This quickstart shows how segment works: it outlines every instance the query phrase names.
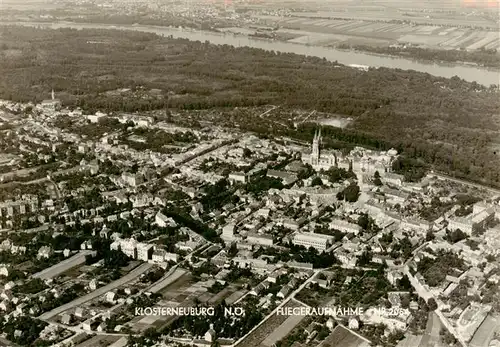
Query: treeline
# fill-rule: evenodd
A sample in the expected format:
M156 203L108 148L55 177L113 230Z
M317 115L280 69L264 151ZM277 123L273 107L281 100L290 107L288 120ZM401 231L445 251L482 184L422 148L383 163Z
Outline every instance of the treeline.
M483 48L472 51L451 49L453 50L444 50L415 47L381 47L365 45L355 45L341 44L336 47L342 49L349 49L380 54L391 55L414 58L418 60L422 60L434 62L438 61L451 62L465 62L474 63L481 66L499 68L500 66L500 53L495 49L485 49Z
M173 218L178 225L182 226L189 228L202 236L207 240L211 242L220 242L217 232L201 222L192 218L189 214L179 209L171 208L167 208L162 211L165 216Z

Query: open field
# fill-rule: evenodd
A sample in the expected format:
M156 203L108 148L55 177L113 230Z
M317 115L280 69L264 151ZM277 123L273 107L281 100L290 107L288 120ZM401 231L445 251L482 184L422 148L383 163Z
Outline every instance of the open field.
M470 347L485 347L489 346L490 342L496 334L500 332L500 317L495 317L488 315L476 331L472 338L470 342Z
M318 347L368 347L370 344L365 340L357 336L347 329L339 325L333 330L332 334L323 341Z
M278 0L266 0L251 4L238 4L239 6L257 9L265 8L270 10L284 8L293 9L290 15L299 17L320 18L357 19L365 21L404 21L419 24L462 26L471 26L496 29L495 22L498 18L498 12L499 4L498 0L451 0L437 1L385 0L370 0L361 2L349 0L340 0L329 2L324 1Z
M85 347L110 346L121 338L120 336L111 336L97 335L77 345L77 347Z
M48 0L21 0L23 1L15 0L2 0L1 5L2 9L5 10L11 9L19 11L34 10L38 10L42 8L46 10L51 9L55 9L60 8L65 6L61 3L58 4L52 1Z
M180 277L176 280L165 286L159 291L164 299L171 300L175 299L179 296L183 295L186 291L194 282L191 275L186 273Z
M185 270L181 269L176 269L176 270L159 283L157 283L149 289L150 292L155 293L162 291L164 288L169 286L169 285L174 283L182 277L187 273Z
M421 341L423 337L424 336L420 335L407 334L404 339L400 341L397 345L397 347L412 347L419 346Z
M239 4L238 7L255 10L259 24L278 29L275 33L277 38L283 39L286 34L296 36L289 38L291 42L313 45L332 46L342 45L357 46L366 45L378 47L387 47L393 45L410 45L426 49L453 50L463 49L473 51L482 49L493 50L500 48L499 16L500 0L474 0L416 1L374 0L359 2L348 0L341 0L332 2L312 1L305 2L296 0L273 1L268 0L253 4ZM284 14L277 11L284 8L291 9ZM269 10L263 13L262 9Z
M300 43L316 45L333 46L340 44L359 45L368 45L387 46L397 44L406 44L415 45L423 48L476 50L481 49L500 49L500 36L498 29L480 30L471 28L451 27L434 23L427 25L417 25L409 23L393 23L377 21L357 17L356 19L327 19L309 18L313 13L305 14L300 12L300 17L291 17L276 21L277 18L266 16L260 17L266 24L271 25L275 23L279 25L281 29L276 33L286 33L300 36L289 41Z
M273 346L276 343L288 335L306 316L294 315L290 316L278 327L262 342L262 345L269 347Z
M428 25L461 26L470 26L496 29L492 20L486 20L482 18L470 17L466 15L459 14L441 15L437 15L431 12L426 12L415 14L407 11L401 10L395 4L393 9L378 9L374 11L366 10L359 8L350 10L330 11L300 12L292 12L292 16L323 19L334 18L348 20L355 19L363 21L399 21L410 22L415 25Z
M278 338L278 335L274 335L277 331L280 336L283 333L287 330L291 331L300 321L296 322L288 321L288 319L293 316L282 315L278 315L275 313L259 326L244 339L235 346L238 347L269 347L267 343L271 342L270 337ZM294 300L290 300L284 307L299 307L303 305ZM282 333L278 332L283 329Z

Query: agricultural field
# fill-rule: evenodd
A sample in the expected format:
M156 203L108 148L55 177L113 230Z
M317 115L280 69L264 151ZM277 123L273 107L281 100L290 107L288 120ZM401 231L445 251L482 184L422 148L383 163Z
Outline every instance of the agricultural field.
M489 342L495 335L500 333L500 318L491 316L493 315L488 315L484 320L481 325L476 331L471 341L471 346L488 346Z
M317 347L368 347L370 344L365 340L359 337L354 334L349 330L341 326L337 326L329 337Z
M279 22L280 28L276 34L294 34L296 37L288 41L299 43L315 45L334 46L341 44L356 45L373 45L378 46L403 45L417 46L422 48L447 49L460 49L473 50L484 49L489 50L500 49L500 35L498 31L480 30L471 28L449 27L442 25L417 25L409 23L393 23L361 20L323 19L306 18L302 13L300 17L292 17L284 19ZM263 20L270 26L269 16Z
M292 331L295 326L300 323L302 317L298 315L298 319L293 318L290 320L292 316L282 315L278 315L275 313L264 321L252 332L235 346L240 347L268 347L268 343L274 342L281 337L287 335L286 331ZM294 300L290 300L284 307L300 307L304 305ZM278 331L279 331L278 336L273 333Z
M77 345L77 347L85 347L106 346L110 346L117 342L122 337L118 336L113 336L97 335Z
M289 334L297 325L303 321L306 316L297 315L293 315L288 317L285 321L272 332L267 338L262 341L261 345L268 347L274 346L275 344Z
M260 25L280 29L274 33L279 37L286 33L296 35L289 40L296 43L313 45L336 46L340 44L352 46L369 45L377 47L385 47L394 45L447 50L463 49L472 51L481 49L488 50L495 50L500 48L499 16L500 0L474 0L416 1L372 0L361 2L342 0L332 2L314 1L305 2L296 0L272 1L265 0L257 3L239 4L235 6L253 11Z

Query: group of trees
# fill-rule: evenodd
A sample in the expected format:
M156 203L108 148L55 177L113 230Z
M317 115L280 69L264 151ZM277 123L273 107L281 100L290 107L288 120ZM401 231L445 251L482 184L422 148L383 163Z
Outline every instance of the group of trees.
M481 200L481 198L467 194L458 194L454 196L454 201L455 199L456 203L460 205L458 209L455 211L455 215L459 217L463 217L468 215L472 213L473 211L473 205Z
M413 298L418 302L418 310L414 310L412 313L413 318L409 325L409 330L416 334L421 334L426 328L430 309L426 301L422 297Z
M225 205L229 203L237 203L240 199L232 193L234 193L229 183L226 179L222 179L214 184L208 184L203 188L204 194L200 201L202 204L205 211L211 211L219 209Z
M39 339L40 332L49 324L43 321L24 315L7 320L0 320L0 330L7 335L7 339L23 346L48 346L51 344L47 341L43 341ZM17 336L16 331L20 331L21 335Z
M282 189L284 186L281 179L273 177L268 177L264 175L260 175L262 176L257 176L250 179L250 181L246 184L245 188L246 192L251 194L255 196L259 196L266 193L269 189Z
M13 293L32 294L38 293L39 292L49 287L44 283L44 281L39 278L34 278L18 286L14 287L13 289Z
M468 236L466 233L459 229L454 229L456 230L447 230L444 238L451 243L456 243L467 238Z
M417 265L417 271L423 275L427 284L432 287L435 287L441 284L445 279L447 275L452 275L455 270L465 270L464 261L454 253L450 251L439 250L436 255L435 259L427 257L423 257Z
M404 175L405 181L412 182L418 181L424 177L426 173L427 169L425 163L420 160L413 158L409 158L404 156L400 156L392 163L392 168L394 172Z
M440 337L442 342L447 346L452 346L456 344L457 342L457 340L454 335L449 332L447 328L442 327L439 332Z
M337 183L342 182L348 179L355 179L356 177L355 173L351 170L347 170L342 168L336 167L332 167L325 172L325 173L328 177L330 182L333 183Z
M130 132L124 133L121 137L121 141L137 151L150 150L162 153L169 153L171 149L166 146L178 144L180 145L194 143L198 140L195 134L189 131L187 132L178 132L170 133L162 130L154 131L144 128L135 128ZM135 141L129 138L132 135L139 136L145 142Z
M314 247L307 248L303 246L295 245L289 243L287 249L267 248L260 247L254 254L254 258L264 255L272 257L272 262L287 262L292 261L304 263L312 263L314 268L327 268L339 262L338 261L332 252L319 252Z
M109 240L100 238L96 238L92 244L93 250L97 251L95 256L90 255L86 255L86 264L92 264L100 260L103 260L103 265L104 269L110 272L117 271L124 267L128 265L131 259L120 250L111 250L110 247L111 242Z
M369 251L368 249L364 251L358 256L358 258L356 262L356 266L363 267L364 267L370 264L372 260L373 256L373 254L370 249Z
M344 200L348 202L355 202L358 200L360 193L360 189L357 183L353 182L350 184L345 188L341 191L337 193L337 199L340 200Z
M357 223L363 230L371 233L375 233L379 231L380 231L380 229L377 225L375 221L372 217L365 213L361 213L358 218Z
M209 241L214 242L218 242L221 240L218 236L216 231L200 221L193 218L186 209L180 208L179 206L169 205L161 212L168 217L172 217L175 221L180 227L184 226L189 228L202 236Z
M81 295L85 288L83 284L79 283L76 283L64 289L57 297L51 292L47 293L43 302L39 301L35 303L40 307L41 313L49 311L55 308L63 305L75 299Z
M226 177L233 171L239 171L240 169L238 166L230 162L226 162L212 157L210 157L203 160L198 169L205 173L210 172L214 172L218 174ZM246 168L242 168L241 171L246 171Z
M405 237L399 240L399 242L396 242L391 245L391 248L389 254L393 259L401 259L405 260L409 258L410 257L413 250L415 248L408 237L405 236Z
M93 188L92 190L88 190L81 194L77 197L69 196L65 198L65 202L70 212L72 212L83 209L89 210L96 207L101 206L104 202L103 198L98 188Z
M385 297L388 291L393 289L391 285L384 276L380 276L383 274L383 269L378 269L376 270L364 271L360 273L360 277L356 276L347 287L342 289L342 283L339 283L330 290L337 298L337 302L340 306L365 307L375 306L381 298Z
M318 234L329 235L334 237L334 242L337 242L341 240L347 234L339 230L330 228L328 225L323 225L317 224L315 228L314 232Z
M377 186L382 186L383 184L380 178L380 173L377 171L375 171L373 179L373 183Z

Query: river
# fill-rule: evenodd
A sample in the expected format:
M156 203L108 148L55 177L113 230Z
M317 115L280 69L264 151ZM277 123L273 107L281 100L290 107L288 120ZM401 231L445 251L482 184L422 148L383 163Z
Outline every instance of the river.
M200 31L148 25L121 25L90 23L58 22L51 23L35 22L15 22L10 24L30 26L50 27L54 29L61 28L69 28L82 29L86 28L132 30L155 33L159 35L169 36L203 42L207 41L220 45L226 44L238 47L244 46L285 53L294 53L309 56L314 56L348 65L395 68L405 70L413 70L441 77L449 78L456 76L470 82L474 81L483 85L500 84L500 71L486 68L456 64L434 63L426 63L404 58L376 55L368 53L338 50L326 47L305 45L295 43L263 39L204 31Z

